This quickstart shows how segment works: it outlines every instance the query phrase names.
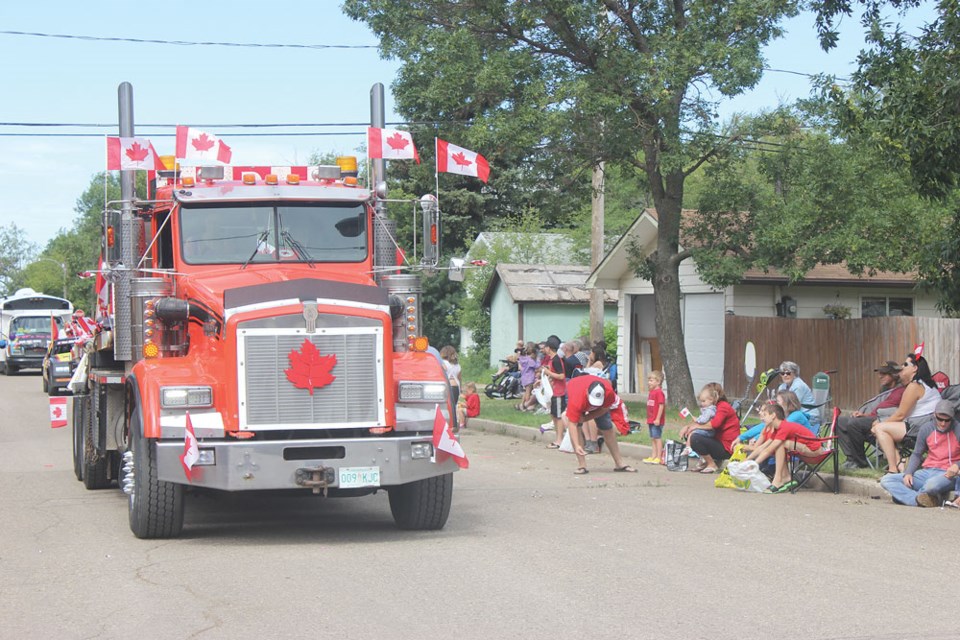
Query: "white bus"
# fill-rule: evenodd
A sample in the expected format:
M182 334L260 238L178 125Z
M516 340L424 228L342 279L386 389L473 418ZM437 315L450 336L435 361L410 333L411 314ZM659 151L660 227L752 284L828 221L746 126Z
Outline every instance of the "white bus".
M51 337L51 316L57 324L58 330L62 332L74 310L71 302L65 299L38 293L31 288L24 288L9 296L0 298L0 367L6 375L11 375L24 368L40 368Z

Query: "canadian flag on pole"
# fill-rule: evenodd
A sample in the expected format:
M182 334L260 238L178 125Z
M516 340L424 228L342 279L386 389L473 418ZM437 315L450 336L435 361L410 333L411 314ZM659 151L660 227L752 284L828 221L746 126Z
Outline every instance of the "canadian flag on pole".
M420 159L410 133L405 131L368 127L368 159L387 159L391 160L402 159L414 159L419 165Z
M189 413L188 411L186 415L185 440L183 454L179 457L188 481L192 481L193 471L193 465L199 460L199 454L198 443Z
M112 309L110 293L110 283L107 282L103 274L103 261L102 256L99 259L95 282L95 290L97 298L97 307L94 315L95 319L100 320L107 317L112 313Z
M484 182L488 181L490 170L487 160L480 154L447 142L438 138L436 142L437 148L437 171L477 177Z
M127 137L107 137L107 170L155 170L163 168L151 143L147 138Z
M51 397L49 400L49 407L51 424L51 428L59 428L67 426L67 397Z
M439 463L444 461L451 456L460 468L468 468L469 464L468 460L460 444L456 439L453 433L452 428L443 415L440 408L437 404L436 410L433 434L433 444L435 451L435 461Z
M232 157L232 149L216 136L197 129L185 126L176 126L176 148L175 152L176 158L181 159L205 161L214 161L224 164L229 164Z

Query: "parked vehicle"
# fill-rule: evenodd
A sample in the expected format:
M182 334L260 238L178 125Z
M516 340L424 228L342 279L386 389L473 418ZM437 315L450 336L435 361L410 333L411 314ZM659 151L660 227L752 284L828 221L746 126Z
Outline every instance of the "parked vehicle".
M52 336L53 325L60 331L73 311L73 305L66 299L39 293L29 288L22 288L11 296L0 298L0 367L6 375L13 375L22 369L40 369Z

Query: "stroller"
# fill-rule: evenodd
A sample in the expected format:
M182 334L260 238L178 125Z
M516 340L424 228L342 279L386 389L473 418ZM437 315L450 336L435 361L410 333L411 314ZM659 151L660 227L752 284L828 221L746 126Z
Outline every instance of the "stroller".
M500 360L505 366L500 369L497 373L493 374L491 383L487 384L484 391L487 397L493 399L515 399L523 397L523 389L520 383L519 370L517 362L509 360Z

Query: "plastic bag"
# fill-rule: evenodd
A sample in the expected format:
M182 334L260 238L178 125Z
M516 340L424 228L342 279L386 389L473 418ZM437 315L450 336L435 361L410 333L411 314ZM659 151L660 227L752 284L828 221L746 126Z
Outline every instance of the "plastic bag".
M741 462L746 460L747 454L739 444L735 448L729 460L728 464L717 477L714 484L716 488L729 488L746 490L747 486L750 482L737 479L730 475L729 464L736 462Z
M672 440L666 440L664 444L664 454L665 464L668 471L686 471L688 467L688 456L682 454L685 448L683 443Z
M559 451L566 453L574 453L574 451L570 435L569 428L564 434L563 438L559 447ZM571 428L577 428L576 426Z
M533 394L538 403L545 409L550 410L550 402L553 395L551 381L550 377L546 373L545 371L541 371L541 376L540 385L533 389Z
M732 478L738 482L738 488L750 492L762 492L770 486L770 480L759 470L759 466L757 462L753 460L747 460L740 462L735 461L728 463L727 468ZM746 484L743 486L739 486L740 481Z

